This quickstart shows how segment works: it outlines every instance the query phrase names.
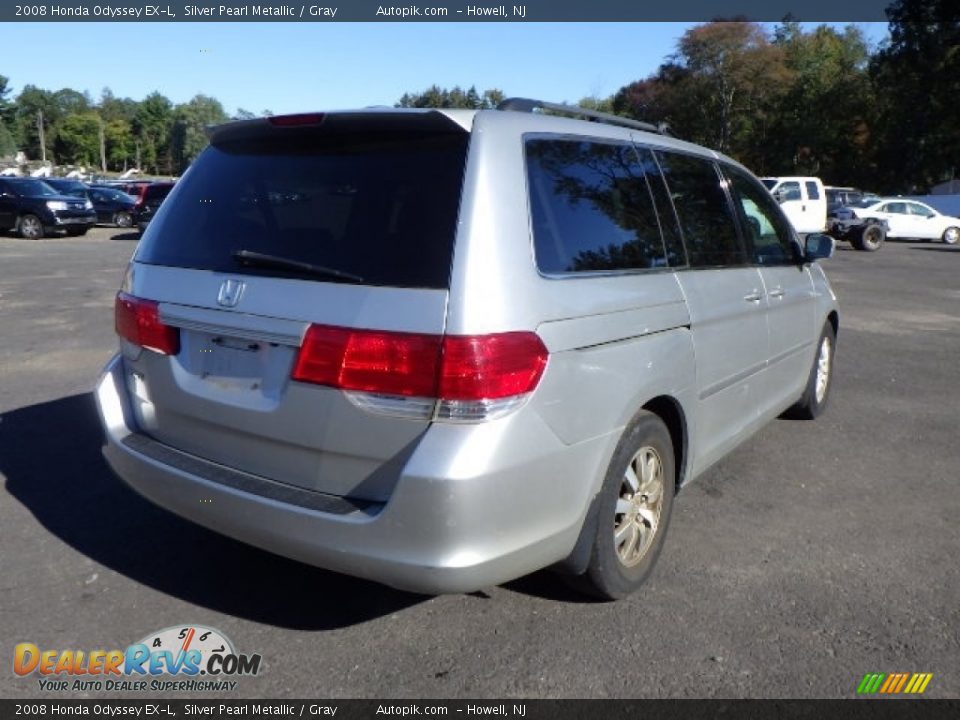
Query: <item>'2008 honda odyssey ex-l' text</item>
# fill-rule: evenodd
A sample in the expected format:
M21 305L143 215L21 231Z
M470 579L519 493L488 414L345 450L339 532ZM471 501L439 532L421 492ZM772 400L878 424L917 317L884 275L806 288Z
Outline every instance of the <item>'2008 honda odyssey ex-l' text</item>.
M649 574L663 544L675 491L782 412L815 418L827 403L838 320L836 301L817 259L831 256L834 242L826 235L810 235L803 246L773 198L748 170L724 155L667 136L648 124L548 103L513 98L492 111L379 109L269 117L213 127L209 144L163 203L136 250L114 308L121 349L105 370L95 391L106 436L104 455L119 477L154 503L221 533L304 562L419 592L472 592L554 565L600 596L617 599L635 590Z

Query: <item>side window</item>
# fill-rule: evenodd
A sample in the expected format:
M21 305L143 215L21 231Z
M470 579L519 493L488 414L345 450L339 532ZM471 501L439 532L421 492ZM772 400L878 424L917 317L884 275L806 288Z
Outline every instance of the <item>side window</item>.
M914 204L906 204L910 214L926 218L935 216L933 212L920 205Z
M753 262L762 265L775 265L794 264L798 258L798 249L795 245L790 227L774 199L758 184L736 168L725 168L725 172L730 179L732 196L735 202L746 238L747 248Z
M783 201L793 201L802 199L799 182L794 181L783 182L779 187L778 190Z
M888 213L901 214L907 214L906 204L901 202L894 202L886 204L884 211Z
M820 198L820 194L819 189L816 182L811 181L805 181L806 191L807 189L807 195L810 200L817 200Z
M722 267L748 264L746 253L739 241L733 213L720 177L711 161L671 152L656 151L656 155L674 206L686 248L690 267Z
M536 262L542 273L559 273L622 270L666 267L667 259L647 175L656 173L655 163L641 163L632 145L572 140L533 138L526 141L526 159Z

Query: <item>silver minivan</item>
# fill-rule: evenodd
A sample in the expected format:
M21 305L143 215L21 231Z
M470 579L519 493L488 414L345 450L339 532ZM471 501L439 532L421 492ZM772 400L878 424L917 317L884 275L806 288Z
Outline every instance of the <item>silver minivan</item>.
M473 592L552 565L601 597L619 598L635 590L650 573L664 541L675 493L768 421L786 412L815 418L827 403L838 322L837 302L817 259L831 255L834 241L823 235L809 235L804 247L765 186L733 159L657 132L653 126L576 108L514 98L495 110L378 109L282 116L228 123L211 130L210 143L161 206L135 251L114 309L121 350L105 369L96 390L109 465L135 490L165 508L219 532L288 557L409 590L430 593Z

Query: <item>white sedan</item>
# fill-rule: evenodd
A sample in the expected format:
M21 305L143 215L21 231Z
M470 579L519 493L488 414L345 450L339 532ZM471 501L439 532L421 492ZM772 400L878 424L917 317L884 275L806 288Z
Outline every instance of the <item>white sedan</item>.
M897 198L878 199L843 208L834 212L839 219L851 219L839 217L848 213L859 218L881 218L887 221L889 228L887 234L887 238L939 239L952 246L960 241L960 218L944 215L927 205L917 201Z

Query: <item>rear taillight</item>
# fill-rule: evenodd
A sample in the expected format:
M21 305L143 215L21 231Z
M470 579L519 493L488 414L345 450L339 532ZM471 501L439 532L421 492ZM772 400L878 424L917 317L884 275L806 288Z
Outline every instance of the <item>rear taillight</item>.
M116 332L124 339L136 345L168 355L176 355L180 350L179 332L176 328L163 324L159 318L158 303L133 296L121 291L115 298L115 322Z
M293 379L342 389L359 405L370 410L417 417L433 414L439 419L458 421L477 421L499 416L519 406L538 384L547 362L548 352L538 336L527 331L475 336L448 336L378 331L314 325L308 329L293 372Z
M361 330L319 325L312 325L306 334L293 373L293 379L349 390L406 396L435 397L436 373L440 352L440 336Z

